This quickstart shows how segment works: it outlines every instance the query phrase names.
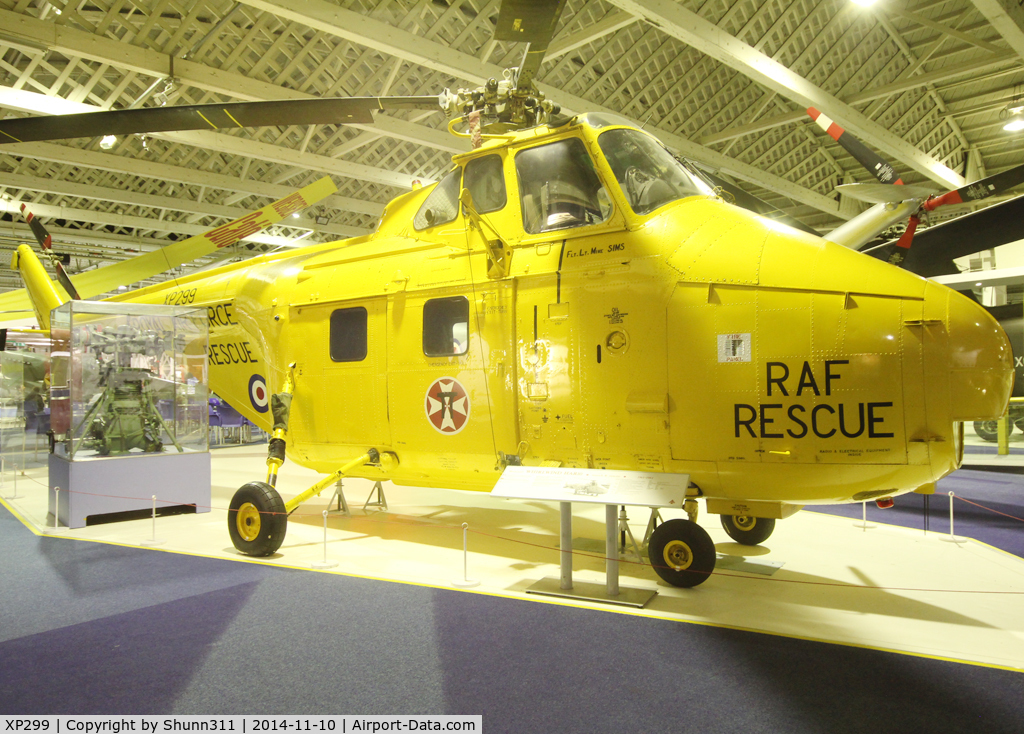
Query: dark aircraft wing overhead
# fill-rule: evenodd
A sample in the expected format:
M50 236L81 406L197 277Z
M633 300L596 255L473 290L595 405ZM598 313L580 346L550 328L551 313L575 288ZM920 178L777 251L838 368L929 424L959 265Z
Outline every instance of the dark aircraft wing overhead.
M1024 196L1020 196L917 232L914 239L915 246L909 249L897 248L895 239L862 252L886 261L899 249L906 255L899 266L925 277L957 273L953 259L1019 240L1024 236Z
M321 124L373 123L372 112L376 110L407 109L441 109L437 96L416 97L367 97L288 100L143 108L87 113L11 119L0 121L0 144L110 135L123 135L192 130L211 130L231 128Z

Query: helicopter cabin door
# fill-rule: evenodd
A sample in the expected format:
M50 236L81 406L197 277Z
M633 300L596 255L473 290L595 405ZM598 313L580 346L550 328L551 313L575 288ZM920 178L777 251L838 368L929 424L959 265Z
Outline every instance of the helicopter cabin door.
M386 411L387 406L385 374L387 370L385 327L386 304L383 298L350 300L303 306L293 310L291 320L292 335L299 355L291 431L297 444L308 447L307 461L322 455L326 460L336 461L338 446L351 446L355 456L370 446L386 446L391 442Z
M405 470L421 474L423 485L471 489L491 489L498 453L515 454L519 442L514 391L514 280L393 294L388 303L389 346L388 361L389 413L394 446Z

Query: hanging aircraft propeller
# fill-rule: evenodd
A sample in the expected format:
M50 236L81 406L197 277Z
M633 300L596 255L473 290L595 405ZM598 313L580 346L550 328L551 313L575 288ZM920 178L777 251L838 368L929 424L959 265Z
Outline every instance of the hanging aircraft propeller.
M65 270L61 261L52 250L52 237L43 224L27 208L22 202L20 209L37 241L54 267L58 281L70 298L79 301L81 297Z
M858 139L846 131L833 120L812 106L806 110L815 123L845 149L882 184L897 185L902 185L903 181L891 164L865 145Z
M867 253L896 265L904 264L923 214L944 206L985 199L1002 193L1024 182L1024 164L936 196L928 187L903 184L891 164L829 118L812 107L807 111L815 122L857 159L878 180L880 184L846 184L835 187L843 194L859 200L875 203L892 203L917 199L921 200L920 206L910 215L906 229L898 240L868 249ZM1009 208L989 207L984 215L975 218L972 224L982 230L992 227L1003 217L1010 217L1014 224L1021 220ZM954 257L984 249L975 237L959 239L958 246L968 248ZM929 240L936 246L951 228L929 236ZM1012 240L1002 240L999 244Z

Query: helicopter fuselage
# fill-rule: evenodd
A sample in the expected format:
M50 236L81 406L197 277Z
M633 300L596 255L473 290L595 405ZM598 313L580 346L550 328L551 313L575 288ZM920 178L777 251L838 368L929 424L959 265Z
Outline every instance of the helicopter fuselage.
M398 457L395 467L364 466L356 475L403 484L489 491L507 463L685 473L704 497L746 505L748 513L778 516L781 507L867 500L928 488L959 465L963 439L957 422L995 418L1005 410L1013 379L1011 349L996 321L969 299L908 272L744 211L695 186L685 192L679 170L659 176L639 131L605 122L581 122L511 134L456 158L452 174L391 201L374 235L279 253L117 297L121 300L206 307L210 323L209 386L256 424L270 430L269 398L295 362L295 385L288 439L289 459L327 473L374 447ZM627 146L637 161L615 160ZM563 186L558 171L573 171Z

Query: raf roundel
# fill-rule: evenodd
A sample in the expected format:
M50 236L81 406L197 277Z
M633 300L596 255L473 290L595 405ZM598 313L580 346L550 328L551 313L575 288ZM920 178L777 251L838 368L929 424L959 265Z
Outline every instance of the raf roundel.
M255 373L250 379L249 384L249 396L252 406L257 412L262 413L267 412L269 405L269 393L264 376Z
M451 377L442 377L435 381L428 389L425 396L425 405L426 417L435 430L443 434L452 435L459 433L467 424L470 414L471 401L466 390L459 381Z

